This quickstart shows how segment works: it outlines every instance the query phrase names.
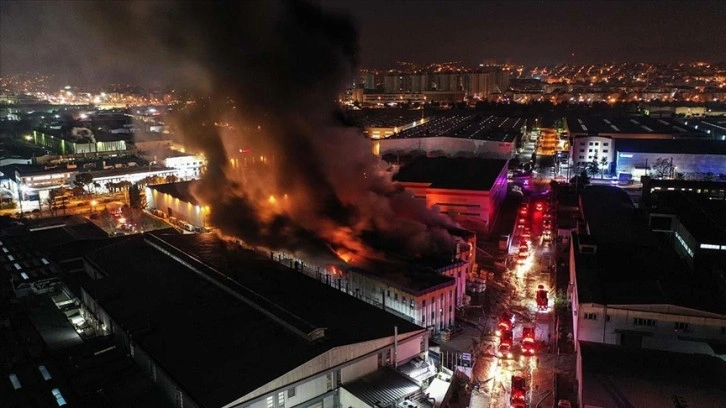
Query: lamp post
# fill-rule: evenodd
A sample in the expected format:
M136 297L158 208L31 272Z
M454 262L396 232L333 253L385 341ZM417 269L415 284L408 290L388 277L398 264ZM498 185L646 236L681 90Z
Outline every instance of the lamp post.
M91 206L91 213L95 212L95 206L99 203L95 200L91 200L90 204Z

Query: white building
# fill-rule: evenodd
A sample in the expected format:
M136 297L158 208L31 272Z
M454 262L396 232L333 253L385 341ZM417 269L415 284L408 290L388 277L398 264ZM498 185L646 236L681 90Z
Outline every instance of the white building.
M114 336L117 342L158 385L168 400L178 407L338 407L351 398L340 388L380 369L394 370L400 363L421 362L427 365L428 331L324 285L300 273L221 240L211 234L179 235L158 235L147 234L108 246L86 256L86 271L92 280L82 286L85 311L96 316L101 330ZM422 393L417 385L396 398L416 397ZM432 406L423 399L422 406Z
M168 168L172 168L176 170L176 175L179 179L184 180L196 179L201 176L206 165L206 159L199 155L186 154L178 152L173 152L175 153L165 158L163 161L164 166Z
M600 168L609 168L610 164L614 162L614 141L610 137L600 136L579 136L574 139L570 153L571 166L576 166L582 169L594 160L598 162ZM606 164L603 167L603 158Z
M210 210L208 206L201 203L193 196L192 191L195 180L146 186L147 208L160 210L167 217L173 217L178 220L183 221L199 229L203 229L210 226L208 220Z

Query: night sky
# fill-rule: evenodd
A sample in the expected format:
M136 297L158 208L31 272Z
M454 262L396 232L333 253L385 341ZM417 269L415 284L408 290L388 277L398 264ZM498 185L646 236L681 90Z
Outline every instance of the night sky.
M487 59L532 65L621 61L667 62L701 60L716 62L726 61L726 1L576 1L395 1L315 0L321 7L349 14L358 26L360 41L360 60L363 67L384 68L394 66L396 61L425 62L460 61L471 66ZM71 1L26 1L0 0L0 76L21 72L41 72L89 82L100 82L151 79L163 71L164 60L142 60L121 52L94 32L95 26L84 11L93 2Z

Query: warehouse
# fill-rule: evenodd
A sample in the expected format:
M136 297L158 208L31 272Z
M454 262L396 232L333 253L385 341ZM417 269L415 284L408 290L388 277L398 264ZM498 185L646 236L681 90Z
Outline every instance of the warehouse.
M97 317L99 329L113 336L117 342L152 379L175 406L194 407L288 407L297 405L323 407L340 406L339 388L385 366L395 367L410 361L425 361L427 357L428 332L424 329L318 282L300 273L209 234L181 235L146 235L133 237L85 256L86 272L92 279L82 285L83 302L88 312Z

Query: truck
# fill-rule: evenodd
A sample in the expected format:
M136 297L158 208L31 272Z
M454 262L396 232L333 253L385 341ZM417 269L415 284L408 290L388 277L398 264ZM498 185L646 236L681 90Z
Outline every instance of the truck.
M526 408L526 386L524 377L520 376L512 376L511 383L510 404L512 408Z
M513 328L514 319L514 315L508 312L504 312L500 316L497 329L495 334L500 337L504 331L511 331Z
M548 308L548 292L545 288L544 285L538 285L538 289L536 293L536 295L537 307L539 311L546 311Z
M497 355L501 358L506 358L511 359L513 356L511 348L512 348L513 338L513 333L511 330L503 331L500 339L500 343Z
M535 354L535 329L532 325L528 325L523 327L523 334L521 343L522 353L525 355L531 356Z

